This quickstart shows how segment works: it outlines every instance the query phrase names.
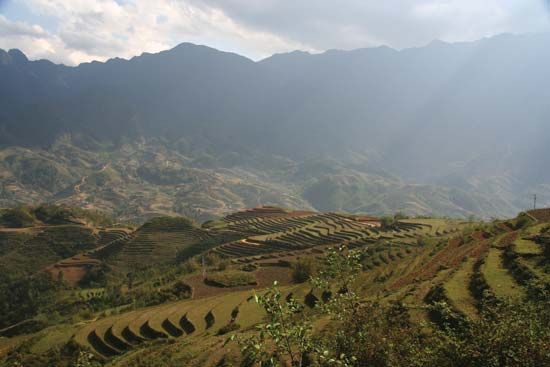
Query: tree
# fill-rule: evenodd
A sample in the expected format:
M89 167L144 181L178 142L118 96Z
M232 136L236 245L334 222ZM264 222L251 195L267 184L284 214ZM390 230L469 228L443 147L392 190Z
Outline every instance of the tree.
M312 331L312 323L303 306L290 296L284 300L276 281L271 289L261 295L255 295L256 302L266 311L266 323L257 326L257 333L249 338L239 341L245 360L245 365L252 365L256 364L262 367L286 366L299 367L309 365L314 361L316 366L353 366L354 357L343 353L335 354L332 348L320 338L315 338ZM336 295L330 298L326 304L315 309L321 313L336 319L347 317L351 319L358 300L356 293L353 287L356 277L361 268L361 256L359 251L349 251L343 246L330 250L321 267L318 276L311 280L314 288L326 290L335 287Z
M255 300L265 311L267 315L267 322L257 326L257 334L241 342L245 363L250 365L257 363L261 367L267 367L284 366L287 360L292 367L302 367L306 355L314 350L311 333L312 327L310 321L302 313L304 307L292 298L284 300L276 282L268 291L261 295L255 295Z

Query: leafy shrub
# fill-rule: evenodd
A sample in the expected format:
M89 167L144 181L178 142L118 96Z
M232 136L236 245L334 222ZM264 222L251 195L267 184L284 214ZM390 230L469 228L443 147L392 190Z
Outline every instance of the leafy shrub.
M182 281L177 281L170 289L171 293L179 299L183 299L190 298L192 295L192 287Z
M177 252L176 257L177 262L183 262L189 259L194 256L198 255L211 249L220 244L221 242L220 240L212 238L202 241L199 243L192 246L188 246L183 248Z
M384 230L389 230L394 229L396 228L398 223L395 217L389 217L385 216L387 217L383 217L380 219L381 223L381 228Z
M110 270L108 265L102 262L100 266L94 266L89 269L84 276L79 282L79 286L84 287L96 288L105 287L107 283L107 274ZM62 272L59 273L62 274Z
M39 273L34 276L14 281L10 280L5 274L0 273L0 329L4 328L35 316L45 309L53 304L54 299L54 295L59 286L51 277L48 273Z
M71 223L72 212L67 208L62 206L54 205L45 205L38 206L34 211L36 218L45 223L55 225Z
M193 259L188 259L188 260L182 263L181 266L183 273L190 274L200 269L200 267L198 263Z
M136 306L152 306L161 304L166 302L187 299L192 296L192 287L182 281L178 281L170 287L157 289L139 289L132 293L132 296L135 300Z
M26 208L21 207L17 208L9 209L2 213L0 217L0 223L8 227L19 228L31 226L34 224L35 218Z
M214 253L210 252L211 253L207 253L204 257L205 264L210 267L214 267L216 270L221 271L226 270L229 264L229 260L221 258L220 256Z
M300 259L293 264L293 269L292 278L295 283L303 283L309 280L311 276L315 275L315 267L316 269L315 262L310 258L304 258Z
M467 322L458 328L445 328L437 331L432 356L424 356L430 366L441 365L470 366L486 366L490 367L505 366L546 366L550 364L550 308L547 303L541 302L537 303L501 303L484 308L479 320Z

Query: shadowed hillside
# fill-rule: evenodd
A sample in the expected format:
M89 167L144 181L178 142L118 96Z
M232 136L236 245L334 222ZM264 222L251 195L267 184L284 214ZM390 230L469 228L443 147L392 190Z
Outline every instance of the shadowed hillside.
M182 214L202 220L256 205L282 205L327 211L369 212L382 215L401 210L409 214L466 217L473 215L486 218L511 216L529 206L530 195L537 192L541 206L549 204L546 163L548 139L543 132L550 90L538 82L549 75L548 35L502 35L473 42L450 44L437 41L426 46L398 51L385 47L347 51L329 51L316 55L300 52L275 55L257 63L237 55L187 43L159 53L68 67L44 61L30 61L18 50L0 51L0 136L2 168L0 175L0 201L3 205L50 200L78 205L92 205L115 212L114 207L139 220L160 214ZM143 197L117 191L122 182L129 190L146 191ZM208 187L208 196L193 192L193 183ZM191 208L205 208L206 215ZM183 201L172 208L168 202ZM136 163L130 156L140 157Z

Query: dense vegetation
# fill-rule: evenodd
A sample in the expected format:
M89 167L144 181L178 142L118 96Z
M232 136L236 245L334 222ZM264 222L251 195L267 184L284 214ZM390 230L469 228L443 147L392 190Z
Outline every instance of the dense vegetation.
M13 279L5 274L0 273L0 292L1 296L0 309L0 329L16 324L33 317L49 308L55 304L56 291L61 287L46 274L41 274L25 279Z
M45 204L36 207L28 206L21 206L0 211L0 226L12 228L19 228L30 227L39 224L50 225L73 224L78 224L84 222L100 226L107 226L112 224L112 219L100 212L97 212L58 205Z

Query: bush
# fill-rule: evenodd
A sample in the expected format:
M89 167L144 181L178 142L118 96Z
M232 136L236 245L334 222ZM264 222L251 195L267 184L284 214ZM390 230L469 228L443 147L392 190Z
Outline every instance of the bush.
M533 222L532 221L525 213L521 213L516 222L515 227L516 230L524 228Z
M393 217L389 217L385 216L387 217L382 217L380 221L381 221L381 228L384 230L389 230L394 229L397 225L397 220Z
M218 255L214 253L210 252L211 253L207 253L204 257L205 264L210 267L214 267L216 270L221 271L226 270L230 262L226 259L224 259Z
M316 267L315 262L310 258L299 259L299 260L293 264L293 269L292 278L295 283L303 283L309 280L315 273Z
M102 262L100 266L94 266L89 269L84 276L79 282L79 286L83 287L98 288L105 287L107 284L107 275L110 270L109 266L103 262ZM62 272L59 273L62 274Z
M14 208L6 210L1 216L0 219L0 223L8 227L16 228L20 228L32 226L34 223L34 218L29 212L29 211L24 208Z
M46 204L38 207L33 211L37 219L47 224L56 225L71 223L72 213L70 209L66 207L55 205L46 205Z
M479 320L470 322L457 329L446 328L440 331L436 335L438 343L431 358L431 365L480 366L550 366L550 308L547 303L524 303L510 304L502 303L492 306L486 307Z
M181 266L183 273L190 274L200 269L200 267L194 259L189 259L181 264Z
M175 295L178 299L183 299L190 298L192 295L192 287L182 281L177 281L170 289L171 293Z

